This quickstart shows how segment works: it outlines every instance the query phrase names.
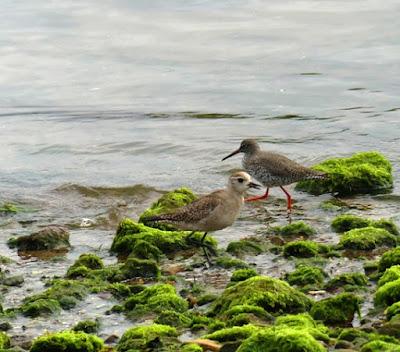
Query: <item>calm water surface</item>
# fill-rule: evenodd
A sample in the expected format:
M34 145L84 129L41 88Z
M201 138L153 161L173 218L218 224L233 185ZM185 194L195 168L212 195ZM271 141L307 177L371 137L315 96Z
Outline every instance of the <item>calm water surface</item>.
M388 203L362 196L360 200L373 205L370 216L390 216L399 221L398 189L399 184L400 52L399 1L339 1L157 1L25 1L3 0L0 22L0 201L16 202L32 210L13 218L1 218L2 253L16 259L21 272L33 274L19 291L10 294L6 305L12 306L28 290L41 290L40 275L62 275L69 264L82 252L97 250L109 261L115 260L107 254L115 224L122 215L136 216L163 191L184 185L203 193L224 185L229 171L240 166L239 157L221 163L221 158L236 148L244 137L257 137L266 149L277 150L307 165L335 156L342 156L365 150L380 150L391 160L394 168L395 184L394 195ZM11 235L31 232L39 226L51 223L79 225L85 217L95 220L98 226L93 230L76 230L72 235L73 249L62 263L57 263L21 258L4 244ZM264 211L262 205L246 209L242 218L235 226L216 235L222 244L254 232L260 224L251 217ZM305 219L311 219L327 233L321 241L337 241L322 221L329 217L316 210L320 199L297 193L294 197L306 207ZM263 273L270 273L275 264L269 259L258 263ZM64 315L58 323L42 324L44 328L64 328L72 323L63 323ZM102 312L102 304L94 300L85 311ZM20 220L32 220L33 224L22 226ZM116 321L121 333L125 326ZM278 222L282 213L274 213ZM272 195L283 198L276 190ZM105 246L99 249L99 238Z

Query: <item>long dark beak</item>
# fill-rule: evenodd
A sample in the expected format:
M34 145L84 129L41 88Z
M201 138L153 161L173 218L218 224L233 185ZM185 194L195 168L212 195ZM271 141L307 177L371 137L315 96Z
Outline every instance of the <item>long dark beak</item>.
M222 159L222 161L223 161L241 152L240 149L238 149L236 150L227 156Z
M251 188L260 189L261 187L260 185L252 182L249 183L249 188Z

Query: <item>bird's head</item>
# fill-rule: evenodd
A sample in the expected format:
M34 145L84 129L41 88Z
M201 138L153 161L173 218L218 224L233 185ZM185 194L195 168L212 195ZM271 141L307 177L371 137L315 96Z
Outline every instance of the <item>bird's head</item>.
M252 139L246 139L242 141L239 148L227 156L222 159L222 161L223 161L239 153L251 154L252 153L260 149L260 148L256 140Z
M247 173L242 171L232 174L229 178L229 184L228 186L230 187L238 193L242 194L251 188L259 189L260 185L257 184L252 182L251 176Z

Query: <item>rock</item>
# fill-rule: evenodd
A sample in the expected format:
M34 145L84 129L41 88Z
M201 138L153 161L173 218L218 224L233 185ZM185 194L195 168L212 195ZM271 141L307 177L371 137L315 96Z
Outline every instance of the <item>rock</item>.
M160 315L153 321L158 324L159 324L172 326L178 328L189 327L192 321L187 315L171 310L165 310L160 313Z
M241 257L241 256L248 255L256 255L261 254L264 250L262 244L258 240L248 238L250 239L242 239L238 241L236 241L230 242L226 250L229 253L233 255Z
M339 340L335 345L335 349L354 349L355 346L350 342L348 341L343 340Z
M203 348L200 346L203 346L209 350L211 351L219 351L220 345L215 343L216 342L201 339L197 339L197 340L190 341L186 343L182 346L180 351L183 352L203 352ZM205 345L200 345L202 344L207 344Z
M363 352L380 352L385 351L396 352L400 352L400 346L397 344L389 343L382 341L372 341L368 343L364 345L363 345L360 351Z
M53 314L59 313L61 311L61 307L58 301L53 299L38 299L34 301L26 303L21 306L21 311L24 316L34 317L43 316L47 316Z
M6 286L20 286L24 283L24 279L22 275L17 275L15 276L11 276L0 279L0 283Z
M400 247L397 247L393 249L388 251L383 254L379 261L378 268L379 271L382 272L386 270L388 268L394 265L400 265Z
M351 214L344 214L338 216L333 220L331 225L334 230L339 233L346 232L353 229L360 228L369 227L382 228L394 235L399 235L399 231L393 221L386 219L374 220L366 218L359 217Z
M392 168L390 162L381 154L377 152L360 152L348 158L336 158L327 160L312 168L327 173L328 177L323 180L308 180L297 183L296 190L305 191L315 195L326 193L336 193L340 195L365 194L372 193L386 193L393 188Z
M95 334L99 331L100 325L99 321L97 320L93 321L91 320L86 320L78 323L71 329L74 331L80 331L84 332L88 334Z
M27 236L22 236L12 240L8 243L13 247L16 247L20 250L30 250L34 251L39 250L54 250L65 249L70 247L69 238L69 232L64 228L60 226L53 225L45 228L37 232Z
M324 279L327 275L321 268L314 266L303 265L299 265L296 270L290 273L286 274L286 279L290 285L304 286L311 287L319 287L323 284Z
M396 279L398 280L391 281L386 283L380 287L378 289L375 294L374 302L376 306L385 305L389 306L396 302L400 301L400 279Z
M387 320L389 320L395 316L398 315L400 318L400 301L394 303L389 307L387 308L385 312Z
M230 282L234 284L240 281L242 281L246 280L251 277L258 276L258 274L256 270L252 268L248 268L250 269L238 269L233 272L231 278L230 277Z
M249 268L249 263L248 265L245 261L235 258L234 258L227 256L221 256L216 259L216 265L223 268L227 269L234 268L239 268L237 269L244 268Z
M387 283L395 280L400 279L400 265L394 265L389 268L388 267L380 278L378 282L378 287L382 286Z
M344 233L340 238L339 247L341 248L359 250L371 250L382 246L395 247L397 243L397 238L386 230L373 227L366 227L364 228L360 228L354 229Z
M98 352L102 350L103 346L103 341L99 338L93 335L87 334L83 332L65 331L60 332L52 333L41 336L34 340L30 352L58 351L79 352Z
M324 299L315 303L311 309L310 313L313 318L317 320L320 320L327 324L336 325L334 324L345 325L351 323L356 312L360 315L359 310L360 298L352 294L348 293L343 293L336 296Z
M238 341L246 339L262 329L262 327L257 326L249 324L242 326L237 326L226 328L219 330L207 335L203 336L206 339L214 340L219 342Z
M125 280L126 279L131 279L140 277L145 278L149 278L156 279L160 277L160 270L155 261L151 260L140 259L132 258L128 258L127 260L121 268L121 272Z
M8 322L1 322L0 325L0 331L7 331L11 329L12 329L12 325Z
M316 243L312 241L294 241L288 243L284 245L283 251L283 255L286 257L290 257L291 256L296 257L300 257L305 258L318 256L320 250L320 246Z
M313 235L316 234L316 230L314 228L307 224L302 221L298 221L284 226L280 226L272 227L272 230L275 234L283 236L297 236L308 237Z
M334 290L338 288L342 287L346 290L354 290L354 289L367 286L368 282L368 279L366 275L361 273L344 273L339 275L338 275L333 278L327 282L324 286L326 290Z

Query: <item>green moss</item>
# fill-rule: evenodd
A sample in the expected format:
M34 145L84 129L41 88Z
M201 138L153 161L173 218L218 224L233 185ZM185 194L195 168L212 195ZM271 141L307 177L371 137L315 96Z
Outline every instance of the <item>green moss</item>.
M138 240L135 244L130 255L138 258L145 259L152 259L158 261L159 261L162 255L162 253L160 249L154 245L144 240Z
M235 268L249 268L249 264L239 259L234 258L226 256L221 256L223 257L218 257L216 260L216 265L226 269Z
M333 198L335 197L331 198L322 202L321 201L320 208L326 211L339 211L343 209L344 208L348 208L348 204L345 202L337 198Z
M89 276L91 270L102 269L105 267L101 259L97 256L93 254L88 253L86 254L82 254L68 270L66 276L66 277L70 278L85 277Z
M14 214L18 212L19 210L19 208L13 204L11 203L4 203L4 204L0 206L0 213L7 214Z
M71 266L68 270L66 276L67 278L71 279L75 279L80 278L89 277L92 271L85 266L81 266L75 267L77 266Z
M214 301L214 300L218 298L218 296L217 294L207 293L208 294L201 295L197 300L197 305L200 306L201 306Z
M288 285L286 282L266 276L257 276L248 279L226 289L221 295L212 305L211 310L211 314L216 315L227 311L237 305L252 305L261 307L270 313L297 312L302 312L309 309L311 305L311 300L302 293Z
M203 352L203 348L196 344L192 343L188 343L188 344L183 345L180 351L183 352Z
M381 154L377 152L364 152L355 154L351 157L347 158L338 158L326 160L312 168L327 173L329 177L323 180L309 180L298 182L295 189L305 191L317 195L325 193L337 193L340 195L363 194L368 193L385 193L389 191L393 188L392 168L390 162Z
M10 347L10 339L6 333L4 332L0 332L0 349L5 349Z
M144 256L157 258L161 252L166 254L171 253L175 253L181 250L184 250L192 248L201 248L198 246L203 235L202 233L195 233L188 239L189 232L181 231L165 231L149 227L141 223L137 223L130 219L123 219L119 225L110 250L115 253L127 255L134 251L144 253L144 248L143 241L149 244L146 248L146 250L155 249L151 253L149 252ZM204 241L206 245L216 249L216 242L209 234Z
M397 238L384 229L380 229L372 227L366 227L362 228L354 229L344 233L341 237L339 244L341 248L349 249L362 250L371 250L381 246L388 246L392 247L397 245Z
M378 286L380 287L389 282L394 281L398 279L400 279L400 265L395 265L388 268L386 269L384 273L381 277L378 282Z
M273 352L277 351L282 352L324 352L327 350L314 337L305 330L299 330L288 327L283 327L281 328L271 328L260 331L252 335L242 343L237 352Z
M378 268L380 272L384 271L388 268L394 265L400 265L400 247L397 247L384 253L379 261Z
M346 232L353 229L360 228L369 227L382 228L396 236L399 235L399 231L393 221L386 219L374 220L366 218L359 217L351 214L344 214L336 217L333 221L331 225L333 229L337 232Z
M121 268L121 272L125 280L126 279L130 279L139 277L156 279L160 277L160 270L158 267L156 262L152 260L139 259L133 258L128 258L124 264Z
M148 326L144 326L134 327L125 331L117 345L116 350L119 352L143 351L150 348L155 345L159 347L177 344L178 342L177 338L178 334L175 328L170 326L158 324L153 324Z
M166 310L161 312L159 316L153 321L158 324L159 324L172 326L178 328L186 327L190 326L191 322L192 322L190 318L186 315L172 310Z
M361 273L344 273L339 275L338 275L333 278L327 282L324 289L331 290L336 289L340 287L344 287L346 291L355 289L361 287L365 287L368 283L368 279L366 275Z
M52 299L38 299L34 301L22 304L20 310L24 316L34 317L41 316L45 316L57 313L61 311L60 303L56 300Z
M64 331L62 332L53 333L41 336L34 340L30 352L58 352L62 351L69 352L96 352L100 351L103 347L103 341L97 337L92 335L87 334L83 332Z
M338 340L343 340L352 342L354 340L362 338L363 339L368 340L368 333L365 332L361 330L353 328L344 328L340 333L338 336Z
M325 323L334 325L337 324L347 324L351 322L356 312L360 315L359 310L360 298L352 294L348 293L343 293L336 296L324 299L315 303L310 312L311 315L314 319L323 321Z
M397 344L389 343L381 341L372 341L363 345L360 351L363 352L381 352L385 351L389 352L400 352L400 346Z
M314 242L310 241L294 241L288 243L284 245L283 252L284 256L287 257L293 256L294 257L302 257L304 258L317 256L319 252L320 248L318 244Z
M203 336L203 338L213 340L220 342L234 341L246 339L256 332L262 329L260 327L249 324L248 325L231 327L216 331L210 334Z
M307 224L302 221L298 221L292 223L285 226L277 226L272 228L272 230L275 234L285 236L301 236L308 237L313 235L317 232L314 228Z
M230 242L226 250L229 253L236 256L253 255L257 255L262 253L263 252L263 248L257 241L248 239L240 239L242 240L231 242Z
M186 188L181 188L165 194L154 203L140 216L139 221L144 224L151 227L155 227L164 230L169 230L173 229L173 226L168 224L155 224L146 220L146 219L156 215L174 212L176 209L186 205L192 202L197 199L197 198L190 189Z
M395 303L394 303L389 307L387 308L385 312L387 320L389 320L393 317L397 315L400 315L400 301Z
M323 283L326 273L319 267L303 265L299 265L296 270L290 273L286 274L286 279L290 285L304 286L308 285L309 286L319 286Z
M99 321L97 321L86 320L78 323L71 329L74 331L81 331L90 334L96 334L98 331L100 327Z
M391 305L396 302L400 300L400 279L396 279L398 280L388 282L382 286L378 288L378 289L375 294L375 298L374 301L376 305Z
M233 272L231 277L230 280L231 283L236 283L240 281L243 281L251 277L257 276L258 274L256 270L252 268L248 268L250 269L238 269Z
M382 228L386 230L394 235L398 236L400 234L398 229L394 222L392 220L384 219L379 219L381 220L373 221L372 220L372 225L373 227Z
M273 321L274 319L272 315L268 313L261 307L252 305L245 304L243 305L238 305L234 306L224 313L224 317L228 318L230 320L235 317L244 314L251 314L256 317L264 321Z

